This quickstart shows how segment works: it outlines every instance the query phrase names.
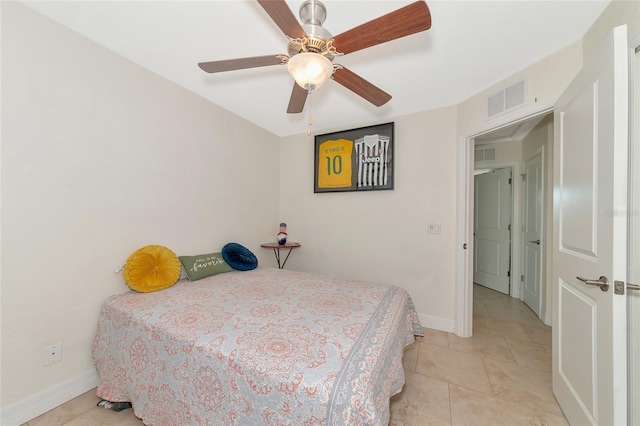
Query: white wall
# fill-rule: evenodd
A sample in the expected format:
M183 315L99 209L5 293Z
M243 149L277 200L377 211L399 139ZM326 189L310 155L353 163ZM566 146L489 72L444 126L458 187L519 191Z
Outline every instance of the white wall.
M288 268L399 285L410 293L425 326L453 330L455 294L454 284L455 257L454 244L455 239L456 137L456 119L455 108L451 107L395 118L395 191L326 193L313 194L314 139L305 135L283 138L281 153L282 172L280 185L281 219L287 223L290 239L301 242L302 247L294 253L287 264ZM427 234L428 223L440 223L442 234ZM364 126L369 123L355 123L353 128Z
M583 54L586 59L597 51L602 41L611 31L615 27L621 25L627 25L627 30L629 45L630 48L635 48L640 42L640 2L629 0L613 0L583 37Z
M475 160L474 164L476 169L480 168L484 168L484 166L489 166L493 162L508 162L519 161L521 157L521 141L515 140L511 141L504 141L493 143L489 143L475 144L475 150L495 148L495 160L481 161Z
M533 64L510 77L499 82L457 105L458 109L458 126L459 134L463 137L473 136L485 131L493 129L522 118L532 113L552 106L559 95L567 86L582 66L582 42L576 42ZM525 104L521 107L504 114L487 119L485 102L486 96L490 95L523 79L527 82L527 88Z
M2 170L2 241L1 268L2 364L1 379L3 415L15 403L94 370L90 350L101 303L107 296L128 290L120 275L113 273L135 249L150 244L166 245L179 255L218 251L226 243L234 240L254 250L262 264L274 265L273 254L258 247L262 241L271 240L278 228L278 182L279 138L194 95L37 14L17 2L2 2ZM43 367L43 347L58 342L63 343L62 362Z

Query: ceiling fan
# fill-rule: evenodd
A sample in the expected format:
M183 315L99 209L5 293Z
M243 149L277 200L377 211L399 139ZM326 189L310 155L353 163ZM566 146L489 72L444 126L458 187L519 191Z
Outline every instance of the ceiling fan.
M427 30L431 27L431 18L429 9L425 1L420 0L333 37L322 25L326 17L326 7L319 0L307 0L300 7L299 14L303 24L299 23L284 0L257 0L260 5L288 38L288 54L271 55L198 63L199 67L206 72L212 73L266 66L286 64L295 81L287 110L288 113L299 113L303 111L308 94L321 86L330 78L376 106L382 106L391 99L390 95L345 67L332 62L335 57L350 53L393 40Z

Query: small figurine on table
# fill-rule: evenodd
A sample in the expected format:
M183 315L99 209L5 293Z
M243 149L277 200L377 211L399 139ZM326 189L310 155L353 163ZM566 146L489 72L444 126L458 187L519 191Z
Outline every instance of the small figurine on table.
M277 235L276 240L279 245L285 245L287 240L287 238L286 227L287 227L286 223L280 223L279 233Z

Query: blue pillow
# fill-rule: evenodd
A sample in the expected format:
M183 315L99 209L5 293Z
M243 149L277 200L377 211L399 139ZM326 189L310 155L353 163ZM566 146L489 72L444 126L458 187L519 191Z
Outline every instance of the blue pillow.
M247 248L237 243L227 243L222 249L222 255L227 264L236 270L245 271L255 269L258 265L258 261L255 255Z

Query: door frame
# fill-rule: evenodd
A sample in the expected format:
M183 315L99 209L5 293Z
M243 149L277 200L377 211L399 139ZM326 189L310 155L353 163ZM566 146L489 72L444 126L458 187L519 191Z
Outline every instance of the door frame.
M640 37L636 37L629 45L630 98L629 107L630 120L629 125L629 172L630 182L628 190L628 203L634 203L628 207L634 208L628 217L628 229L635 234L629 234L628 249L629 256L628 263L627 281L636 284L640 283L640 265L638 251L635 240L639 238L639 230L634 228L632 215L640 214L635 209L640 203L640 199L634 195L640 186L640 85L637 81L640 77ZM634 424L640 423L640 300L639 294L628 296L627 314L628 346L628 424Z
M455 334L461 337L471 337L473 326L473 236L474 202L473 197L475 138L502 128L548 114L553 112L553 105L538 105L531 108L523 108L518 116L508 115L493 124L480 129L471 129L461 136L459 141L457 193L458 197L457 203L459 207L457 213L457 245L456 288L457 292ZM521 244L521 232L512 233L518 236L518 244ZM520 175L520 167L517 174Z

